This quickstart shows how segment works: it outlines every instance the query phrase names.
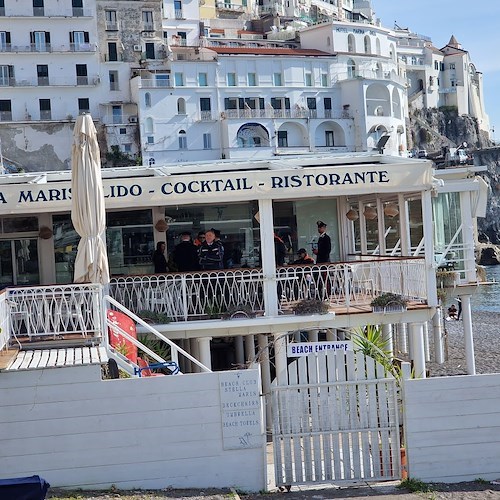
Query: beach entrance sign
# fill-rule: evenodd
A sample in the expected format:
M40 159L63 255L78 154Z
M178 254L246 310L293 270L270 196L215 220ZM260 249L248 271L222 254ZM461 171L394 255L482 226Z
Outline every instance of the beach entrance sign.
M287 356L292 357L307 356L311 354L317 354L326 351L353 351L353 345L352 341L321 341L319 342L296 342L288 344L287 349Z

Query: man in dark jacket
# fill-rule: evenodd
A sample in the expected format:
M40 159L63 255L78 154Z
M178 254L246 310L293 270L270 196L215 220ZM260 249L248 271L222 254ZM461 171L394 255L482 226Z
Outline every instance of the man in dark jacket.
M191 240L191 235L188 231L181 233L181 242L174 247L173 258L179 272L186 272L198 270L199 266L198 249Z
M308 255L307 250L304 248L300 248L297 253L299 258L292 263L294 264L314 264L314 259Z
M224 253L224 248L221 242L216 241L214 231L211 229L206 231L205 236L205 240L199 248L199 262L201 270L214 270L223 269Z
M316 264L326 263L330 263L331 241L330 237L326 233L327 224L322 221L317 221L318 232L319 234L317 246L317 249L314 249L313 252L316 256Z

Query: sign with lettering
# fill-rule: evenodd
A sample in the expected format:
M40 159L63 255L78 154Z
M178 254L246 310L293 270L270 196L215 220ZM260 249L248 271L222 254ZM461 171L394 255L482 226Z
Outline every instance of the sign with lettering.
M111 178L103 179L106 209L186 204L201 200L205 202L240 201L262 199L308 198L316 196L343 196L368 192L375 193L412 191L432 188L432 169L420 166L411 168L402 164L370 164L314 167L295 169L177 174L173 175ZM69 180L40 183L21 183L0 185L0 213L33 213L45 211L56 212L71 209L71 184Z
M344 351L353 351L353 345L352 341L321 341L319 342L300 342L287 344L287 356L292 357L307 356L311 354L317 354L326 351L335 351L339 350Z
M221 372L219 376L219 385L222 419L223 449L257 448L261 447L264 441L263 414L260 392L260 372L257 368L249 370L244 370Z

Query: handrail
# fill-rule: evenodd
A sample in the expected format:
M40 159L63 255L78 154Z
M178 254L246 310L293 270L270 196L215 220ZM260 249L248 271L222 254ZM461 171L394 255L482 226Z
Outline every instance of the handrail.
M172 361L178 362L178 355L179 353L192 362L204 372L211 372L211 370L196 359L173 342L144 321L139 317L110 296L106 294L103 298L104 305L108 303L127 315L137 323L155 336L169 345L171 349L171 353ZM145 346L139 341L125 332L114 324L106 320L107 326L116 330L128 340L159 362L165 362L168 360L165 360Z
M8 304L5 290L0 293L0 351L7 348L10 336L10 316L8 313Z

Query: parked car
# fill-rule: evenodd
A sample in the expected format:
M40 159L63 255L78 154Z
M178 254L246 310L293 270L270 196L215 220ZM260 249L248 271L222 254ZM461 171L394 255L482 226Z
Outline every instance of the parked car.
M427 158L428 155L426 150L422 149L423 150L418 150L417 157L420 158Z

